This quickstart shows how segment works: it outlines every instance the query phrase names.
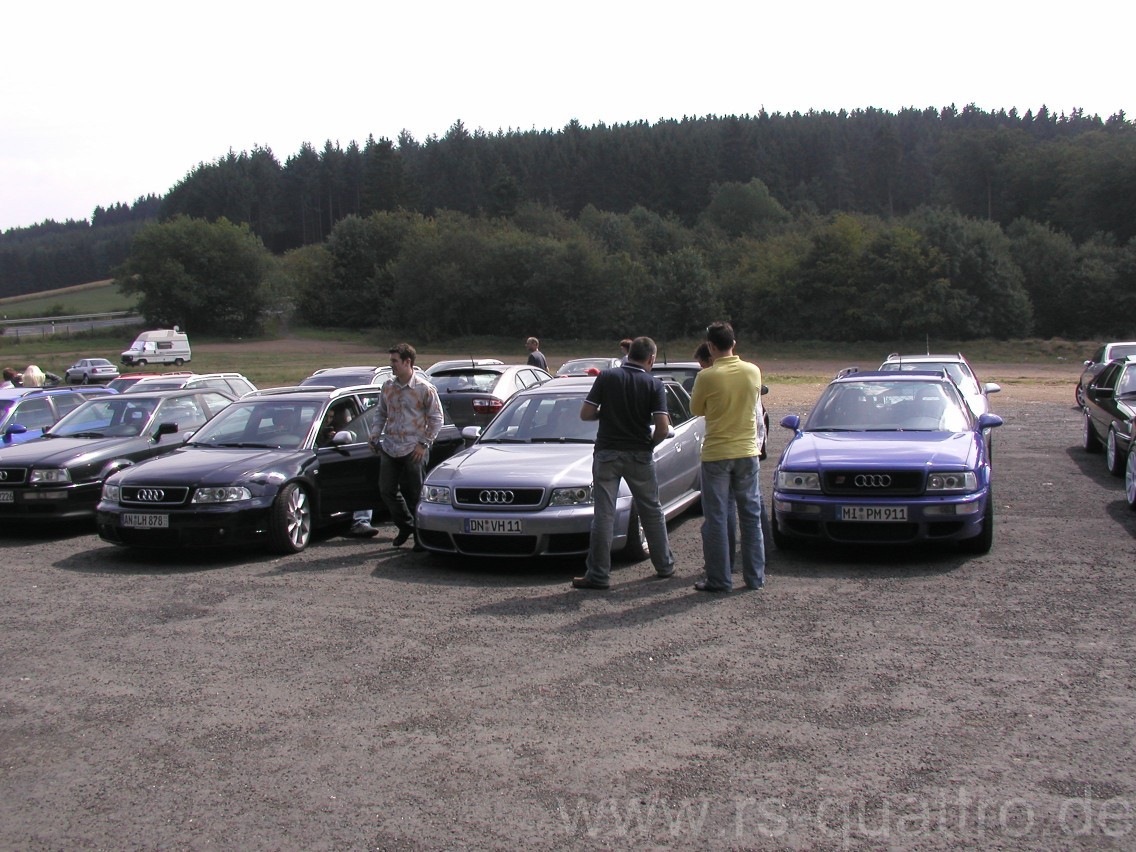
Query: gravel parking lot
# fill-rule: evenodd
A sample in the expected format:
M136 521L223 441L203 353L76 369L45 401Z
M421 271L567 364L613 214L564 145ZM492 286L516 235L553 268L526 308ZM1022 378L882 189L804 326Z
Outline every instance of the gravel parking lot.
M459 562L391 548L392 527L371 542L329 537L294 558L249 553L147 555L105 545L88 529L0 532L6 589L0 616L0 847L12 849L816 848L1131 848L1136 842L1136 784L1132 618L1136 519L1100 458L1083 452L1070 382L1010 382L993 402L1007 424L995 432L997 520L994 550L979 559L947 549L773 551L765 591L706 597L690 590L700 568L699 516L686 514L671 525L679 578L657 582L648 563L621 568L609 593L571 591L575 562ZM808 408L821 386L797 385L766 398L774 417ZM788 433L774 426L769 445L774 458Z

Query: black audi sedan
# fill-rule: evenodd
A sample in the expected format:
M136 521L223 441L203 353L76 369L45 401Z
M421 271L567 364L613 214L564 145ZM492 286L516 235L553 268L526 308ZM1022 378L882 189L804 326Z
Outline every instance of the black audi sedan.
M233 403L173 453L111 476L104 485L96 516L99 536L115 544L154 548L204 546L261 545L276 553L297 553L309 546L314 530L348 520L352 512L381 505L378 490L379 457L369 448L369 409L379 400L379 386L347 388L307 387L280 388L257 391Z
M235 396L211 388L125 395L106 393L83 403L46 430L40 438L0 449L0 530L18 521L50 521L93 516L104 480L116 471L177 449L189 435L230 404Z

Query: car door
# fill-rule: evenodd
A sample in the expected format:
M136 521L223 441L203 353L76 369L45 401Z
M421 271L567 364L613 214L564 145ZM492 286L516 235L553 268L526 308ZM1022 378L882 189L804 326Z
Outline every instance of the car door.
M1108 430L1118 417L1118 405L1115 395L1116 382L1122 371L1123 364L1114 362L1108 365L1090 384L1086 394L1086 409L1091 420L1093 431L1103 440L1107 439Z
M700 473L701 425L703 421L690 413L688 399L684 399L678 387L671 383L665 383L665 389L669 415L675 435L659 444L655 450L656 472L660 490L660 500L665 505L672 502L689 490L697 490Z
M315 451L318 463L321 509L324 515L368 509L379 504L378 487L379 457L369 446L369 418L361 400L354 395L331 400L321 419L321 434L317 434ZM352 439L346 444L332 445L323 424L335 423L334 434L344 431L352 432ZM377 401L377 394L370 395Z

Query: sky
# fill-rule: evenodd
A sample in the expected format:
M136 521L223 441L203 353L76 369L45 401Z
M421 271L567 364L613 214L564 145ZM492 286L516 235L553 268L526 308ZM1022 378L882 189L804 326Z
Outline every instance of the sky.
M94 209L166 192L198 165L257 147L269 147L281 164L307 141L315 146L410 134L419 141L444 134L459 119L469 131L559 130L574 119L585 126L708 116L805 111L961 107L1028 110L1136 117L1136 96L1129 46L1136 21L1136 4L1089 1L1066 4L988 0L935 4L911 0L815 0L811 2L620 0L435 2L199 0L81 2L16 0L0 13L0 229L91 217Z

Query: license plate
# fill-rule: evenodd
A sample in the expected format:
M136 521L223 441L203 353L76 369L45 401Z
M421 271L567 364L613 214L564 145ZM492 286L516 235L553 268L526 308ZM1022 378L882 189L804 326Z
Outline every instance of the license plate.
M464 531L468 534L523 534L523 521L518 519L464 519Z
M164 529L169 527L169 516L165 514L122 514L121 526L125 527L149 529L158 528Z
M907 507L842 506L840 512L840 520L845 521L880 522L902 522L907 521Z
M14 491L10 490L0 490L0 503L14 503Z

